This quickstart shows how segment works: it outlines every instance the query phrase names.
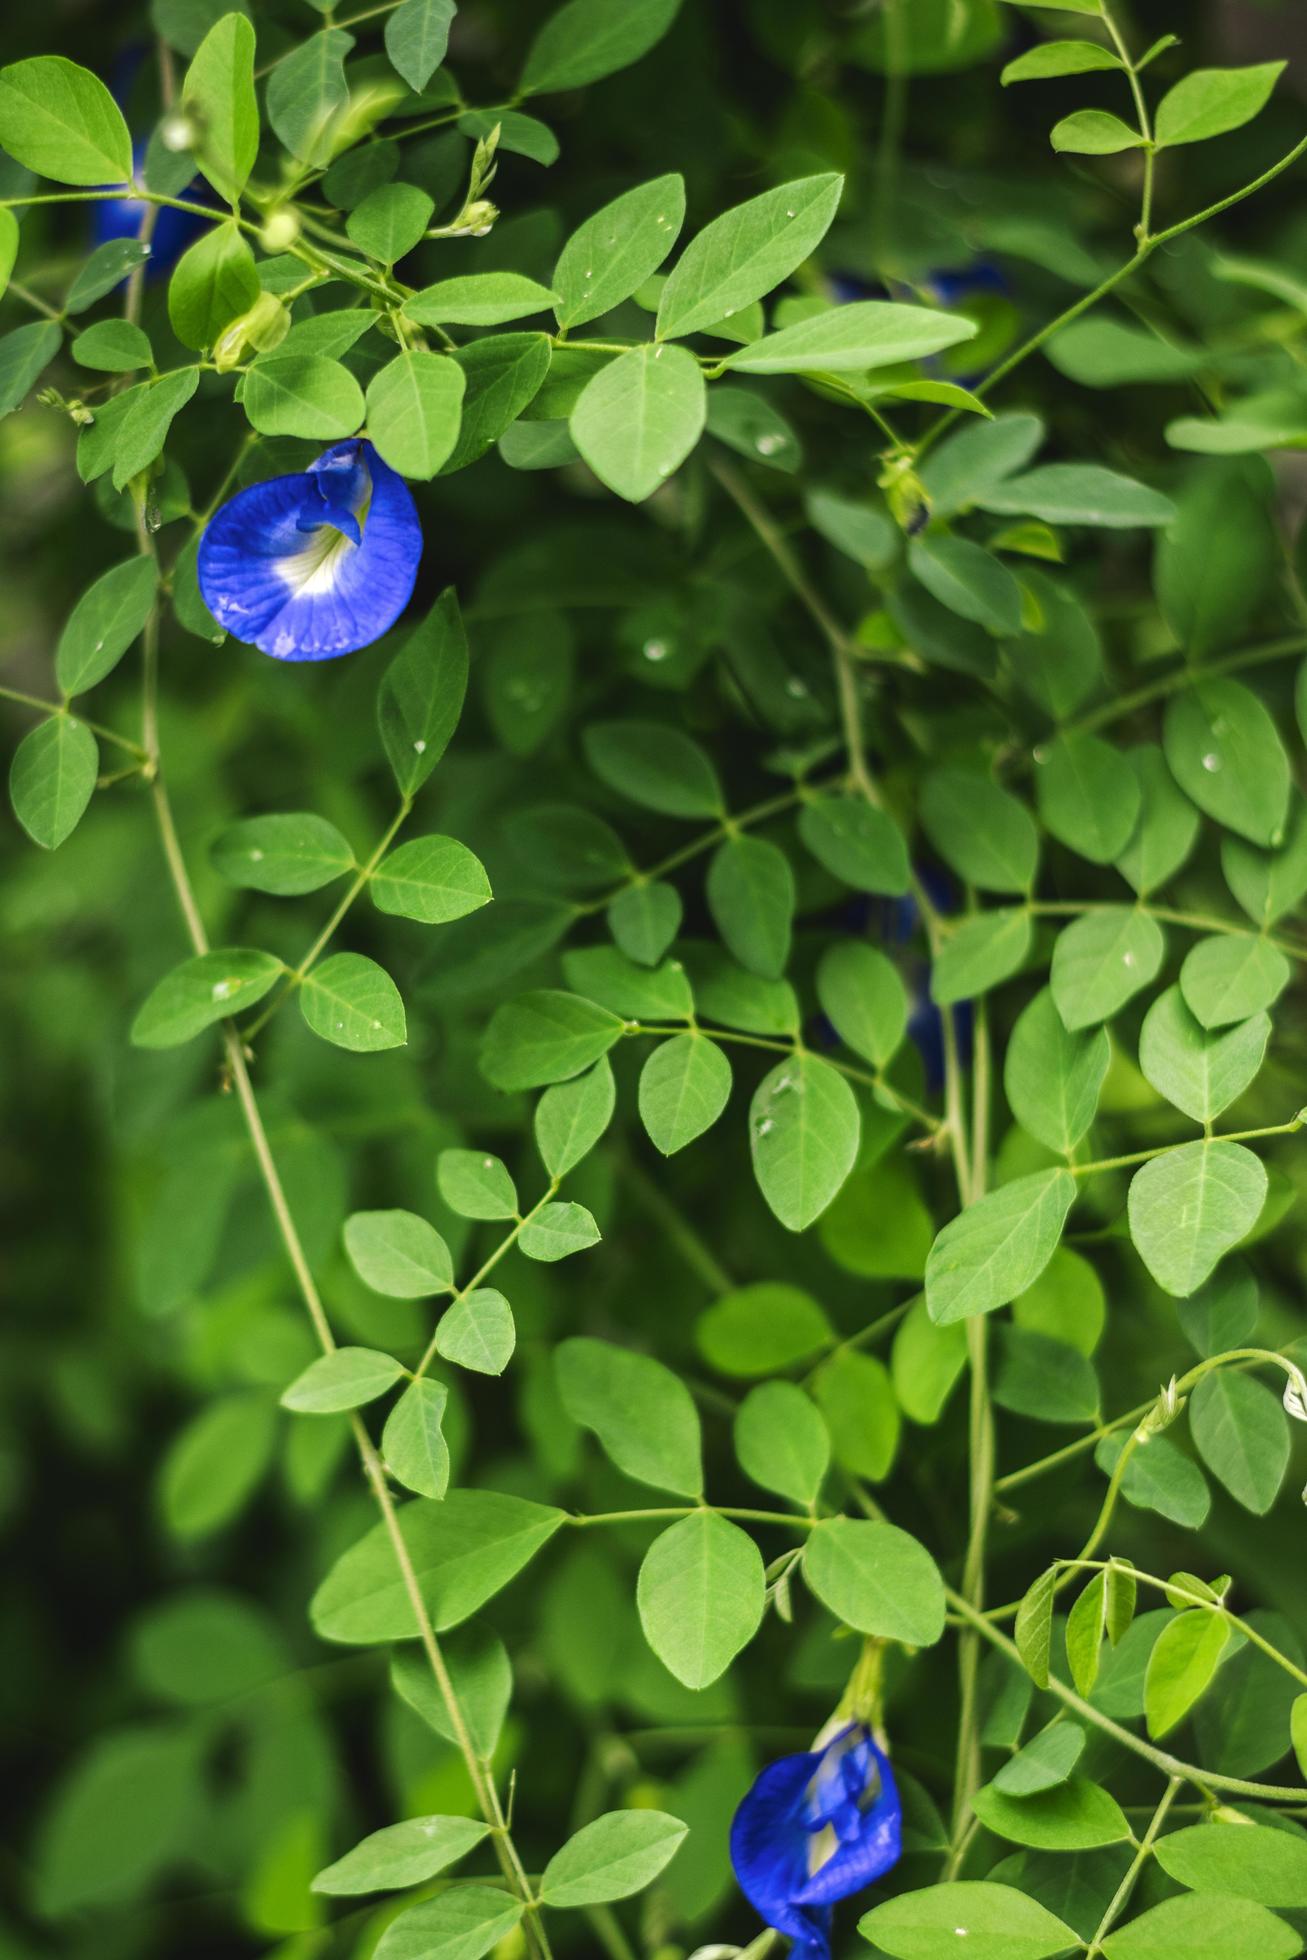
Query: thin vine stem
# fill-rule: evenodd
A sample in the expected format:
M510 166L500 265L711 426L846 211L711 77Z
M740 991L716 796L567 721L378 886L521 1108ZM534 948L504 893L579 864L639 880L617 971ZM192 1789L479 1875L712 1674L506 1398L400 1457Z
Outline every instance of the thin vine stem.
M72 713L68 702L52 702L6 685L0 685L0 699L4 699L51 716L57 716ZM131 754L140 760L144 759L145 751L139 744L111 729L79 715L75 718L100 739Z
M1103 1942L1128 1903L1144 1866L1152 1855L1154 1845L1183 1781L1180 1776L1171 1776L1129 1865L1101 1918L1086 1953L1085 1960L1093 1960L1102 1953Z

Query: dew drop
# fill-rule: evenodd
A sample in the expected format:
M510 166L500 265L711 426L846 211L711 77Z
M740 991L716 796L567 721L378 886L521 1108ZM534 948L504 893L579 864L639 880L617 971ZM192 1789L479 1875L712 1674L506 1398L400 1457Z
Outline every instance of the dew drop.
M380 1021L375 1018L371 1023L373 1030L378 1031L380 1030L382 1025Z
M1129 968L1133 968L1136 963L1136 956L1134 952L1127 950L1122 954L1122 962L1125 967Z
M790 676L785 683L785 691L792 699L802 699L807 698L809 691L805 682L797 676Z
M338 1031L343 1031L344 1026L343 1020L338 1019L334 1024L335 1030Z
M427 747L427 743L425 739L420 738L414 741L413 746L415 752L420 755L425 753Z
M211 998L216 1001L228 999L234 990L235 982L225 979L214 983L211 990Z
M756 450L763 455L770 455L775 453L783 447L783 436L773 432L760 435L756 441Z
M489 1170L493 1168L495 1159L490 1156L484 1156L482 1162L483 1169Z
M670 650L666 642L659 639L650 639L644 643L642 651L644 658L652 663L659 663L667 658Z
M1046 746L1042 745L1037 745L1032 752L1032 758L1036 765L1042 766L1048 760L1048 750Z
M265 855L264 851L260 848L255 847L250 850L249 855L251 862L261 862Z
M1222 766L1222 759L1214 752L1209 752L1202 757L1202 768L1209 773L1218 773Z

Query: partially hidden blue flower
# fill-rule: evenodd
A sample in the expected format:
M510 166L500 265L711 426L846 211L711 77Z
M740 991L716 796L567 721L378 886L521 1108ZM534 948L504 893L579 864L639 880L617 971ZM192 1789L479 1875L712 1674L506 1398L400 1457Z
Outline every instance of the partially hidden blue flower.
M206 527L198 552L197 573L203 600L216 621L237 638L282 661L328 660L371 644L392 626L411 597L422 549L422 532L409 488L364 439L353 438L334 444L304 471L251 485L222 506Z
M731 1859L742 1890L766 1924L790 1937L801 1960L830 1960L829 1938L833 1904L866 1888L895 1865L902 1850L902 1807L890 1763L864 1724L844 1725L819 1748L779 1759L762 1771L734 1814L730 1840Z
M147 213L154 208L156 214L148 247L147 278L155 281L178 260L185 249L211 224L209 219L168 206L152 206L147 200L131 194L130 185L107 184L99 187L104 190L120 190L123 195L92 204L91 230L97 246L119 238L138 238ZM188 199L213 205L214 201L204 184L197 180L182 193ZM148 148L143 142L133 147L133 171L139 180L143 173Z

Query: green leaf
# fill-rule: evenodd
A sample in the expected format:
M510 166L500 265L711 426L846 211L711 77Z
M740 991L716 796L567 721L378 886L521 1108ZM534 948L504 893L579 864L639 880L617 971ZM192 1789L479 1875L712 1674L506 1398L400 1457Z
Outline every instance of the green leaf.
M997 637L1018 634L1022 620L1020 587L1009 569L994 555L968 539L943 535L915 537L908 547L908 564L914 576L942 605Z
M546 1205L521 1231L517 1244L524 1256L545 1263L553 1263L598 1243L601 1235L592 1215L584 1206L571 1202L554 1202Z
M387 267L404 257L422 241L434 212L434 202L428 193L415 186L402 183L389 183L377 187L351 210L346 221L346 230L351 241L368 257Z
M1065 1220L1076 1195L1076 1179L1060 1168L1021 1177L973 1203L943 1228L936 1239L927 1262L925 1280L926 1299L931 1319L941 1325L989 1312L1009 1302L1032 1285L1047 1264L1060 1239Z
M1022 1599L1016 1618L1015 1640L1023 1664L1037 1687L1047 1688L1049 1682L1054 1602L1058 1567L1052 1566L1039 1576Z
M641 1072L638 1093L639 1114L650 1138L664 1157L680 1150L706 1132L722 1114L731 1092L732 1072L728 1058L717 1044L697 1031L666 1040L651 1052Z
M1085 1355L1092 1355L1102 1335L1106 1320L1106 1297L1096 1271L1082 1255L1060 1246L1037 1282L1014 1302L1013 1318L1019 1325L1070 1345Z
M1156 111L1154 131L1157 149L1210 139L1241 127L1261 112L1286 64L1283 60L1239 68L1197 69L1186 75L1165 94Z
M1115 115L1101 110L1089 109L1076 112L1060 120L1049 134L1053 150L1063 153L1094 155L1109 155L1133 148L1143 147L1144 139L1140 134Z
M443 1499L448 1487L450 1472L449 1451L441 1428L448 1394L444 1384L424 1377L411 1381L385 1421L380 1450L387 1470L403 1487L429 1499Z
M817 971L816 986L820 1006L843 1042L879 1070L885 1068L901 1046L907 1028L909 1005L904 983L889 958L877 949L861 943L845 943L830 948L822 957Z
M725 815L723 795L713 764L701 746L675 728L645 721L626 720L591 723L583 730L582 743L589 766L605 785L637 804L663 815L687 818L716 818Z
M1202 811L1256 845L1276 847L1283 842L1288 816L1291 779L1289 760L1274 721L1260 700L1243 683L1223 677L1199 681L1169 703L1164 724L1165 757L1180 787Z
M1307 1776L1307 1695L1298 1695L1293 1703L1291 1717L1291 1739L1294 1752L1300 1770Z
M70 696L86 691L108 675L143 629L156 601L158 574L153 558L142 554L125 561L101 575L79 599L62 632L55 654L55 674L63 694Z
M0 218L0 296L7 289L17 256L19 244L19 228L13 208L5 207Z
M1009 1886L982 1881L941 1882L927 1889L902 1894L874 1908L859 1921L859 1932L879 1950L897 1960L936 1960L953 1949L951 1943L964 1935L968 1960L1051 1960L1080 1944L1073 1930L1034 1899Z
M1027 1326L1003 1326L999 1329L998 1369L993 1394L999 1406L1038 1421L1077 1423L1096 1420L1100 1413L1100 1390L1093 1364L1077 1346Z
M862 1125L857 1103L848 1083L829 1063L807 1053L797 1053L772 1069L756 1090L750 1107L749 1130L754 1173L767 1204L787 1230L801 1232L821 1215L846 1180L856 1159Z
M1180 1614L1163 1629L1149 1657L1145 1685L1145 1710L1148 1732L1155 1740L1166 1734L1180 1722L1211 1683L1228 1643L1229 1631L1222 1615L1198 1609Z
M859 797L823 796L803 804L798 817L798 831L803 844L828 871L852 889L892 897L903 896L910 887L910 874L906 843L895 821L885 812L875 808Z
M456 10L456 0L404 0L389 16L385 28L385 47L392 66L413 91L421 94L445 57L450 29Z
M1037 787L1040 816L1046 828L1065 846L1095 863L1106 864L1116 859L1128 844L1139 816L1143 795L1131 763L1121 752L1094 735L1081 733L1059 735L1039 756Z
M653 1541L640 1567L636 1599L643 1631L653 1651L682 1685L697 1691L715 1682L756 1633L764 1612L765 1586L762 1559L751 1537L715 1512L698 1512L675 1523Z
M756 836L741 835L725 839L710 860L706 889L709 910L730 954L743 966L764 978L781 978L789 956L795 898L794 877L788 860L778 847Z
M535 1140L546 1168L554 1178L561 1178L587 1155L605 1133L614 1113L616 1094L612 1069L605 1056L578 1076L548 1088L537 1105L534 1122Z
M224 948L184 961L161 979L146 998L132 1023L131 1040L134 1046L156 1049L178 1046L262 999L284 971L282 962L269 953L247 948Z
M522 1901L497 1888L479 1883L452 1888L435 1899L408 1908L386 1928L374 1950L374 1960L480 1960L514 1930L523 1914Z
M202 1742L191 1724L155 1724L146 1727L102 1728L61 1780L43 1819L28 1882L34 1909L44 1918L63 1920L91 1909L99 1913L137 1910L133 1904L189 1855L204 1828L206 1767Z
M1019 800L977 771L948 767L931 770L922 783L919 816L933 849L967 882L985 891L1024 892L1033 886L1038 860L1038 830L1028 810Z
M498 129L498 151L523 155L546 167L553 165L560 153L560 144L552 129L538 118L511 108L466 110L458 116L457 127L460 133L479 141L487 139Z
M1060 40L1039 44L1008 63L1001 72L1000 81L1004 87L1016 82L1045 79L1073 74L1121 69L1120 58L1109 49L1098 44L1081 40Z
M1167 497L1127 477L1093 464L1050 464L1004 481L975 499L983 508L993 513L1031 515L1050 523L1129 528L1169 524L1176 518L1176 507Z
M1302 1949L1299 1934L1259 1905L1242 1899L1186 1895L1164 1901L1109 1935L1102 1945L1108 1960L1177 1960L1177 1956L1188 1956L1188 1960L1289 1960Z
M162 1466L160 1494L164 1520L171 1535L186 1542L208 1535L238 1514L263 1477L271 1458L276 1432L276 1407L264 1395L241 1393L222 1396L202 1409L171 1442Z
M1072 1777L1059 1786L1031 1797L1009 1796L991 1784L977 1791L972 1801L973 1811L987 1829L1014 1842L1035 1848L1065 1852L1087 1850L1128 1839L1131 1834L1125 1817L1112 1795L1087 1779Z
M133 403L116 429L112 452L114 489L121 490L133 478L148 468L161 453L175 417L194 395L198 382L198 371L191 367L165 376L133 393Z
M1154 1853L1161 1868L1179 1883L1200 1894L1214 1893L1249 1900L1267 1907L1300 1908L1307 1905L1307 1845L1295 1834L1238 1819L1230 1822L1196 1824L1160 1838Z
M464 1149L445 1149L438 1155L436 1166L436 1178L441 1197L459 1216L477 1220L503 1220L516 1218L519 1210L517 1190L509 1173L500 1158L479 1151Z
M1087 1700L1091 1695L1098 1675L1102 1644L1106 1631L1106 1573L1098 1572L1085 1585L1068 1615L1065 1632L1066 1655L1073 1682L1079 1694Z
M397 1521L435 1630L439 1633L464 1621L512 1580L563 1524L564 1514L556 1508L488 1490L453 1490L439 1504L419 1499L400 1508ZM376 1644L417 1638L419 1627L385 1524L376 1525L338 1560L313 1597L310 1610L314 1628L321 1638L348 1644Z
M1060 1016L1069 1030L1076 1031L1111 1019L1140 990L1157 978L1166 947L1161 929L1149 913L1124 907L1107 907L1099 913L1087 914L1062 930L1054 946L1050 977L1052 994Z
M723 365L737 371L762 374L818 372L858 372L923 358L976 336L976 323L960 314L882 301L852 301L824 311L754 341L727 356Z
M934 961L931 974L931 998L941 1007L980 995L1007 979L1025 963L1032 939L1032 919L1025 907L996 908L967 917L946 938Z
M824 1420L802 1390L788 1381L763 1382L750 1390L735 1413L733 1435L737 1458L746 1475L762 1488L777 1493L808 1509L815 1504L830 1461L830 1442Z
M835 1340L831 1325L817 1301L799 1288L783 1282L761 1282L729 1292L698 1316L695 1331L696 1345L710 1365L725 1374L746 1379L779 1373L824 1351Z
M196 51L182 84L180 95L182 113L193 118L200 132L194 155L199 168L221 198L235 206L253 168L259 145L259 116L254 84L255 31L252 23L239 12L228 12L215 22Z
M333 825L313 813L288 813L243 819L223 830L211 846L211 859L222 878L232 886L283 896L303 895L321 888L353 868L356 860L348 842Z
M22 166L59 183L96 187L123 182L132 176L132 148L129 130L111 93L93 72L60 56L43 56L14 63L0 70L0 145Z
M569 418L570 434L584 460L607 487L629 502L642 502L665 483L697 444L706 419L706 390L700 366L685 349L661 345L634 347L600 369L587 384Z
M126 372L153 365L153 350L148 336L137 326L125 320L105 320L94 324L77 335L70 346L71 357L84 367L103 372Z
M450 1289L454 1272L448 1246L428 1221L404 1209L355 1212L345 1221L344 1242L350 1260L363 1283L378 1293L404 1300L422 1299Z
M314 1360L281 1395L281 1406L300 1414L333 1414L365 1405L387 1392L405 1372L400 1363L388 1354L362 1347L341 1347Z
M1240 1144L1196 1142L1169 1151L1143 1165L1132 1180L1127 1201L1131 1239L1152 1276L1166 1292L1184 1299L1207 1279L1221 1258L1251 1230L1261 1211L1267 1191L1267 1173L1257 1156Z
M563 1341L554 1352L555 1371L563 1403L572 1420L593 1431L616 1466L637 1481L699 1500L703 1490L699 1416L688 1390L676 1375L655 1359L607 1342L577 1336Z
M343 61L354 45L354 37L334 26L312 35L273 66L267 89L267 113L274 132L292 155L311 168L325 168L332 160L340 118L349 98Z
M811 1390L829 1430L835 1458L843 1468L874 1483L886 1479L892 1468L901 1437L901 1418L890 1373L879 1359L848 1347L837 1347L816 1373Z
M555 292L518 273L498 272L450 278L422 289L405 302L404 313L424 325L455 324L482 326L498 324L552 308L556 297Z
M713 326L771 292L813 252L832 222L842 194L843 178L833 172L787 183L733 208L709 224L691 240L662 288L657 320L659 338L678 337Z
M501 438L537 395L551 367L552 349L548 337L541 333L519 333L484 337L455 350L450 356L464 372L465 388L458 439L441 472L447 475L477 460ZM548 692L538 706L534 690L527 698L527 715L510 699L497 704L493 694L489 706L492 719L505 722L513 718L516 740L507 740L502 725L497 731L510 749L519 753L523 722L535 737L534 716L550 703ZM524 647L502 646L496 664L527 665L535 672L551 663L549 646L528 643Z
M436 1336L436 1350L445 1360L472 1371L492 1375L502 1374L512 1356L516 1342L516 1332L511 1307L503 1295L493 1288L478 1288L452 1304L440 1321Z
M332 954L311 970L299 989L299 1005L306 1024L320 1037L338 1047L357 1052L375 1052L404 1045L408 1039L404 1003L393 980L378 963L355 953Z
M684 221L685 191L683 179L673 172L620 195L585 221L563 246L551 281L556 297L555 310L559 326L569 330L604 314L632 295L658 270L674 243Z
M1291 1447L1288 1418L1278 1396L1251 1376L1220 1370L1205 1375L1197 1385L1189 1404L1190 1429L1201 1461L1244 1509L1260 1515L1272 1510L1289 1466Z
M1058 1786L1066 1781L1083 1752L1087 1738L1086 1731L1075 1722L1056 1720L1038 1733L997 1771L993 1779L993 1788L1011 1796L1029 1796Z
M1262 1012L1220 1032L1208 1032L1191 1013L1178 986L1167 989L1151 1007L1141 1029L1139 1053L1141 1071L1156 1090L1197 1122L1208 1124L1243 1093L1260 1070L1270 1033L1270 1019Z
M501 1004L492 1015L481 1049L482 1074L497 1088L508 1090L533 1088L570 1079L606 1054L624 1032L624 1022L606 1009L584 998L557 990L539 990Z
M39 376L60 351L63 334L57 321L39 321L16 329L0 338L0 416L6 415L21 404Z
M1137 1450L1129 1459L1121 1489L1128 1502L1139 1508L1152 1510L1189 1530L1201 1529L1210 1512L1210 1494L1200 1469L1164 1437L1154 1437L1146 1450ZM1123 1432L1103 1438L1095 1452L1095 1464L1106 1475L1111 1476L1126 1442Z
M918 1647L933 1645L943 1634L945 1618L944 1586L934 1560L919 1541L903 1530L882 1522L836 1518L820 1521L809 1535L803 1562L804 1577L814 1594L842 1623L862 1633Z
M1259 1318L1260 1292L1256 1276L1243 1260L1235 1259L1226 1263L1209 1283L1178 1307L1178 1317L1184 1334L1199 1355L1204 1358L1249 1344Z
M937 1422L966 1364L967 1345L965 1329L960 1325L939 1329L929 1318L923 1295L913 1303L895 1334L890 1360L894 1392L905 1416L924 1427Z
M1275 852L1259 850L1237 838L1226 836L1221 841L1221 865L1228 885L1241 906L1259 926L1268 927L1297 906L1307 892L1307 806L1299 799L1292 805L1286 842Z
M97 300L118 286L134 267L142 263L149 255L149 248L134 238L114 238L106 241L92 252L82 265L68 290L64 304L66 313L73 315L82 313Z
M467 687L468 647L454 588L446 588L419 626L408 637L383 677L378 696L378 720L382 742L402 795L411 799L437 766L458 724Z
M405 350L396 355L369 383L366 401L368 433L382 458L403 476L424 481L434 477L451 454L458 438L465 381L463 369L446 355L422 351Z
M1044 427L1038 416L1027 413L1012 413L996 417L992 423L965 428L947 439L924 462L920 475L935 517L947 517L970 507L980 496L1024 467L1043 441Z
M1133 835L1116 860L1116 867L1141 897L1165 884L1190 856L1198 837L1200 822L1198 814L1177 788L1160 749L1152 744L1145 744L1125 753L1138 781L1140 792L1140 816Z
M688 1827L680 1819L658 1810L635 1809L605 1813L577 1831L550 1860L540 1881L539 1894L543 1903L556 1908L579 1908L624 1898L644 1889L664 1870L684 1842Z
M1004 1089L1013 1114L1026 1131L1053 1151L1069 1154L1091 1126L1112 1054L1105 1030L1069 1033L1056 1009L1050 989L1044 988L1026 1008L1013 1028L1004 1063Z
M277 355L257 361L245 377L243 404L252 427L262 435L299 437L333 442L356 432L365 417L364 396L352 374L339 362L317 354Z
M484 1841L490 1828L480 1821L462 1817L426 1816L409 1819L371 1834L312 1880L312 1891L331 1896L354 1896L379 1891L404 1889L428 1881Z
M512 1672L506 1651L497 1636L480 1628L470 1628L450 1634L442 1643L445 1664L467 1729L480 1756L488 1760L495 1754L512 1695ZM434 1680L427 1655L418 1644L393 1652L390 1664L390 1686L432 1731L455 1745L459 1741L447 1705Z
M616 11L604 0L571 0L548 19L535 36L528 51L519 86L520 93L527 94L579 88L634 63L662 39L677 12L681 0L630 0Z
M444 924L463 917L489 903L493 895L482 861L456 839L435 835L412 840L389 854L369 880L369 891L379 911L412 919L427 924Z
M562 957L564 976L575 991L630 1020L690 1022L693 1014L693 996L681 962L672 959L655 969L640 967L627 960L615 947L598 945L571 949Z

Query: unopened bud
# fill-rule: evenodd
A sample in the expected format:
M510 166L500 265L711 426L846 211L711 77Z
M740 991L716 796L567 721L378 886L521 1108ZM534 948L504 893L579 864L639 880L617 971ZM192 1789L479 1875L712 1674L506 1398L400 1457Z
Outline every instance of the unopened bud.
M267 253L274 254L284 252L292 246L300 235L301 223L298 213L291 206L283 206L269 214L260 232L260 244Z
M931 515L931 502L925 487L911 466L911 458L897 455L889 460L879 479L879 486L884 492L891 515L905 535L912 537L924 529Z
M1296 1364L1287 1364L1287 1377L1283 1400L1283 1404L1286 1411L1292 1418L1307 1423L1307 1378Z
M281 300L271 293L262 293L251 308L228 326L219 338L213 349L214 364L219 372L227 372L239 364L247 348L262 353L275 348L285 338L290 326L290 313Z
M460 215L457 226L458 230L467 232L476 237L486 236L499 216L499 210L490 200L478 199L466 206Z
M159 126L159 137L163 147L171 152L180 153L193 151L200 141L201 131L194 117L186 111L173 111L165 116Z

